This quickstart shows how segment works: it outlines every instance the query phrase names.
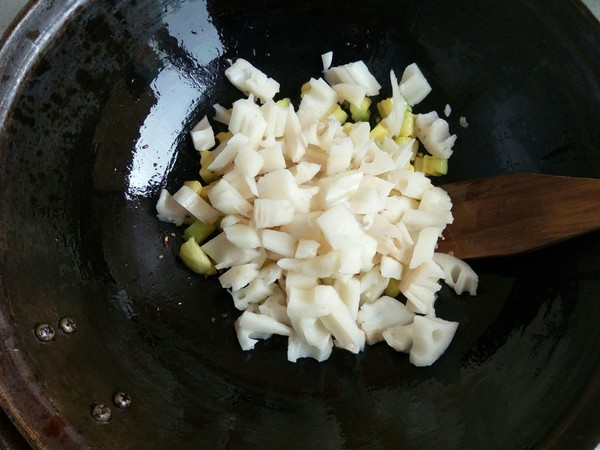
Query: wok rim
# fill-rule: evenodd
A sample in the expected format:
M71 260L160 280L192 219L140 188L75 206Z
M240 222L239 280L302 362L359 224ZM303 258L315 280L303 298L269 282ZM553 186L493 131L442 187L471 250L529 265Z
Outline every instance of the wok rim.
M0 406L23 437L35 448L87 448L81 436L69 425L62 420L57 410L44 395L23 355L16 346L10 321L4 314L0 314L0 336L3 346L0 356ZM59 32L84 5L88 0L69 0L65 3L30 0L21 10L0 39L0 61L4 61L0 68L0 140L2 140L12 105L17 98L27 74L32 70L39 58L57 37ZM6 243L5 230L0 229L0 239ZM0 176L0 188L4 186L3 172Z

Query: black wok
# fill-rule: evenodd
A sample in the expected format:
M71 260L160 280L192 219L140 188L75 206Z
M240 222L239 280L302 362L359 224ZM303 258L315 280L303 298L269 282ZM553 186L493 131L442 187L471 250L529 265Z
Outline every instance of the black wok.
M398 73L409 63L418 62L434 88L419 110L453 108L449 124L459 137L445 182L511 172L535 172L600 178L600 27L591 14L577 1L323 1L68 0L31 2L0 50L0 404L33 447L60 449L316 448L423 449L593 448L600 440L597 408L600 401L600 234L594 233L532 254L473 263L481 278L478 297L455 296L444 286L437 304L439 316L462 323L448 352L430 368L414 368L404 355L378 344L358 356L339 351L321 365L311 360L287 363L284 340L273 338L249 353L240 351L232 325L237 313L217 282L192 275L176 258L179 239L162 240L176 229L156 219L154 206L159 187L175 188L198 172L197 157L186 132L218 102L226 106L240 95L223 79L229 58L244 57L282 83L282 94L297 98L300 84L321 72L320 54L333 49L336 64L363 58L384 85L391 67ZM108 404L112 411L110 423L100 424L90 413L96 403ZM46 322L57 331L52 342L41 343L33 329ZM120 410L111 401L116 392L127 392L132 407ZM59 320L70 317L78 327L72 335L59 331ZM459 116L466 116L470 127L460 128Z

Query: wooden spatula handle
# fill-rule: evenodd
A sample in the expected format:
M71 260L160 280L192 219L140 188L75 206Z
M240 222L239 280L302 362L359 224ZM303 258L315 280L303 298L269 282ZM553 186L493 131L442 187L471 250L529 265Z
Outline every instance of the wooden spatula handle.
M453 201L454 222L444 232L445 241L440 241L437 252L452 252L455 256L464 259L515 254L537 249L600 228L600 179L577 178L539 174L519 174L515 173L442 185Z

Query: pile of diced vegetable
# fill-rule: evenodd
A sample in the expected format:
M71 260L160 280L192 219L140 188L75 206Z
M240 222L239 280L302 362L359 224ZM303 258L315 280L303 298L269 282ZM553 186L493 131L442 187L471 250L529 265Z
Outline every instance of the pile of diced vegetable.
M188 181L172 196L163 188L157 206L159 219L185 226L179 257L194 273L216 276L231 295L236 308L242 312L234 324L242 350L252 350L259 339L268 339L274 334L288 337L287 360L309 357L323 362L336 346L358 354L366 345L384 341L397 351L409 353L409 361L417 366L429 366L445 352L459 324L435 316L435 302L442 280L457 292L475 295L479 278L463 260L434 251L445 227L453 221L450 197L427 177L446 174L456 136L449 133L449 124L435 112L416 114L411 111L432 89L416 63L407 66L399 82L393 70L390 74L391 97L371 104L382 88L362 60L331 68L332 52L323 55L323 77L312 78L301 87L301 100L297 109L288 98L275 100L280 84L243 59L238 59L224 72L229 81L246 95L228 109L216 104L214 119L224 130L216 134L206 116L190 132L201 162L200 179Z

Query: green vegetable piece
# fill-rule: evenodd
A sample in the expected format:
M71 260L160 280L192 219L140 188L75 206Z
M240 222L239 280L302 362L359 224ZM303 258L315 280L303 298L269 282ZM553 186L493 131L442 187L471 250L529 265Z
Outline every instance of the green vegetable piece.
M447 174L448 168L448 160L434 156L428 155L422 156L417 156L414 162L415 170L416 170L430 176L441 176Z
M179 256L184 264L194 272L203 275L212 275L216 274L216 270L213 264L206 254L204 253L199 245L193 237L190 237L185 243L180 246Z
M350 104L350 111L353 122L365 121L369 121L371 111L370 110L371 101L369 97L365 97L362 102L359 108L354 105Z
M187 242L192 236L197 243L201 243L216 230L217 223L210 224L206 224L200 220L196 220L187 227L184 231L183 237Z

